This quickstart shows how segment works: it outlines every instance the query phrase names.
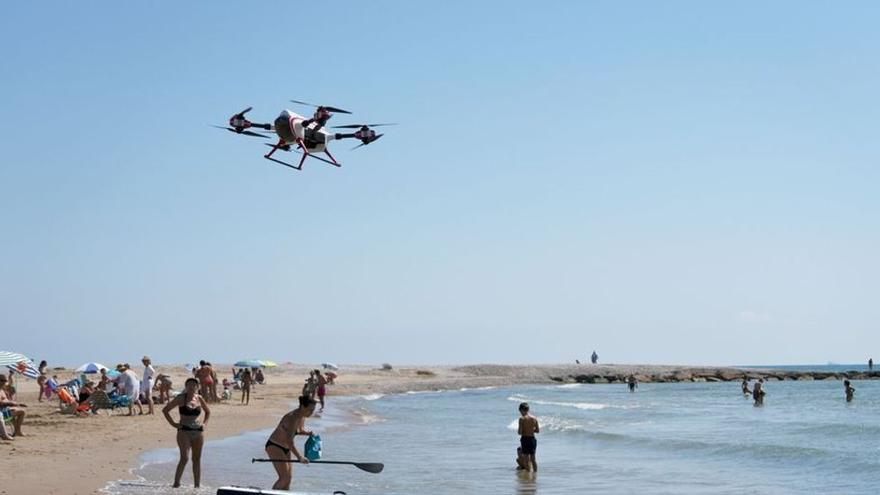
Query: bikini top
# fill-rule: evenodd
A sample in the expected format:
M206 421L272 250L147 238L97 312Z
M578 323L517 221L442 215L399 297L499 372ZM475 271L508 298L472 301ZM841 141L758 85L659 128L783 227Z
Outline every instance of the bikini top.
M201 415L201 406L191 407L187 404L183 405L179 406L179 413L181 416L194 417Z

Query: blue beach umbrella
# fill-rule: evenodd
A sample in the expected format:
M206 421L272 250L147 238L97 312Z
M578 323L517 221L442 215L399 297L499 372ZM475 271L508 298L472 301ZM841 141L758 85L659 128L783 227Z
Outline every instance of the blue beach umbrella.
M260 368L264 367L264 363L262 361L255 359L244 359L246 360L241 360L235 363L234 366L237 367Z
M94 362L89 362L82 365L75 370L78 373L94 374L99 373L101 369L109 369L109 368L100 363Z

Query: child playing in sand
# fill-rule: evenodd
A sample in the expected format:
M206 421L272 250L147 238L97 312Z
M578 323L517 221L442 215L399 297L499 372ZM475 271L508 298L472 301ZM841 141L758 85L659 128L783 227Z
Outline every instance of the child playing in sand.
M519 419L518 433L521 437L521 443L520 460L518 460L518 469L528 470L530 465L532 471L537 471L536 454L537 441L534 435L540 432L539 424L537 418L529 414L529 404L524 402L519 405L519 411L521 415Z

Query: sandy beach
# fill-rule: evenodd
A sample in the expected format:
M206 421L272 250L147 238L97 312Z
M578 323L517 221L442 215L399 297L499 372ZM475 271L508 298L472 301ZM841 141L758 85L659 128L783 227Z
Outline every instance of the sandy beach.
M81 417L59 413L57 401L38 403L35 381L18 378L19 400L29 405L24 431L27 436L11 442L0 442L7 464L14 476L6 477L0 487L0 494L48 493L53 494L95 494L111 480L131 478L130 470L138 465L138 455L151 449L176 446L174 432L160 414L129 417L119 409L109 416L105 410L97 416ZM336 384L329 389L330 407L333 395L389 394L423 390L436 390L564 382L613 383L633 372L643 381L727 381L741 378L744 370L725 368L646 365L472 365L468 366L412 366L383 370L375 366L343 366ZM282 414L289 409L311 366L283 365L266 373L267 384L256 387L249 406L239 405L237 391L232 400L212 406L212 416L205 432L208 440L235 435L245 431L274 426ZM172 375L175 384L180 384L188 375L182 366L159 366L158 370ZM800 375L768 371L762 376L774 376L778 379L796 379ZM231 374L231 366L219 365L221 377ZM72 372L56 371L61 380L72 376Z

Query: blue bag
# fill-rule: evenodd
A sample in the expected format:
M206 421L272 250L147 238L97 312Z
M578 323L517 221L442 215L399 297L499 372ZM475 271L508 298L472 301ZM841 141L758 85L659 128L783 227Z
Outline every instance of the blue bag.
M305 453L304 452L305 457L311 461L319 460L321 457L322 445L322 441L320 435L311 435L307 440L304 447Z

